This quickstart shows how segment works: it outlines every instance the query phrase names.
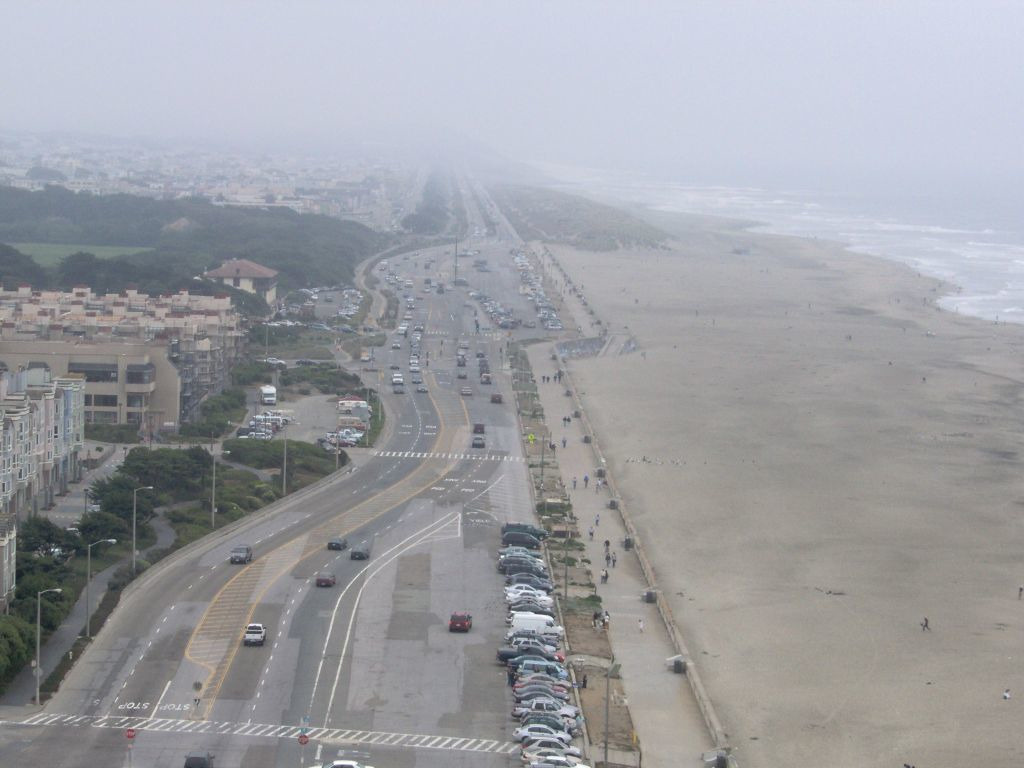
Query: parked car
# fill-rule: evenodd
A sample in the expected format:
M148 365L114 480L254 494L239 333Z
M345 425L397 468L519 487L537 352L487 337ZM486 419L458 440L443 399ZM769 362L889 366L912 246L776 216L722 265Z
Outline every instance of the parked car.
M566 744L570 743L572 738L570 734L564 730L560 730L541 724L533 724L526 726L522 726L513 730L513 739L520 742L532 736L542 736L559 740Z
M449 622L449 632L469 632L472 627L472 615L466 612L455 612L451 614Z
M556 715L562 717L575 718L579 713L579 709L574 706L566 704L558 700L551 698L545 699L537 699L514 706L512 710L512 718L518 718L525 714L533 712L543 712Z
M526 533L539 539L544 539L548 536L548 532L544 529L528 523L509 522L502 525L501 531L502 535L515 531Z

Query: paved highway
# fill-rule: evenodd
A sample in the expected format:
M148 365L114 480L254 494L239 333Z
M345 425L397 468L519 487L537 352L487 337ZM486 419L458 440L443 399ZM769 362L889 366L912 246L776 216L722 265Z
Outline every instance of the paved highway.
M346 755L379 766L518 765L517 747L510 743L509 701L502 670L492 660L504 630L500 581L493 564L498 525L507 518L527 519L530 499L506 372L501 369L506 333L475 333L475 309L462 288L439 295L420 291L423 276L451 275L451 257L434 248L434 270L425 273L423 251L391 263L416 284L415 321L426 325L422 348L431 354L423 375L430 392L393 395L386 383L391 361L406 369L409 348L379 350L380 384L390 424L385 442L353 472L343 472L289 497L157 565L132 586L114 615L45 709L7 720L0 730L0 764L63 767L95 765L181 766L186 751L206 749L217 754L217 768L298 766ZM465 275L474 285L510 304L520 302L517 273L508 265L507 244L475 243L495 271ZM491 388L478 384L470 367L472 397L461 396L453 357L459 338L488 355L496 378ZM372 545L369 561L350 560L349 552L327 551L326 540L339 535ZM269 638L263 647L241 647L241 631L250 620L267 625ZM448 634L447 617L452 610L469 610L475 617L471 634ZM247 566L228 565L228 551L241 542L253 546L256 559ZM486 423L487 449L470 449L470 423ZM313 577L320 571L334 572L338 583L332 588L316 588ZM469 195L471 226L484 226ZM505 405L490 404L491 391L504 392ZM297 736L308 728L309 745L300 748Z

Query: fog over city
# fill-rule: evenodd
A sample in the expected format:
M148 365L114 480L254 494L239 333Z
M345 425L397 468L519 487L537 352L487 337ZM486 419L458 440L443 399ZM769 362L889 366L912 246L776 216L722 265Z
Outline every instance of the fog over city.
M986 2L816 2L478 3L474 2L272 3L5 3L0 15L5 31L0 64L6 74L0 94L0 126L8 130L85 132L123 137L210 142L233 147L338 151L348 142L432 146L470 139L515 160L649 172L708 183L799 184L822 187L890 179L966 180L987 187L1017 177L1022 169L1024 5Z

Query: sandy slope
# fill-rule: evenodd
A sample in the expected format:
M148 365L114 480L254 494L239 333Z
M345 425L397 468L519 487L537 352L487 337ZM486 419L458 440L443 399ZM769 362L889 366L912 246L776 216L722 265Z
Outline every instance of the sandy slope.
M1024 329L958 317L933 308L941 285L897 265L848 253L822 242L709 230L688 235L673 251L587 253L565 248L552 249L601 318L636 335L643 353L573 362L572 370L625 502L643 533L646 545L744 768L820 764L838 767L1005 765L1024 764L1024 602L1017 599L1024 576L1024 492L1020 454L1024 419ZM1006 687L1018 695L1006 703L1000 695ZM933 631L918 626L927 615Z

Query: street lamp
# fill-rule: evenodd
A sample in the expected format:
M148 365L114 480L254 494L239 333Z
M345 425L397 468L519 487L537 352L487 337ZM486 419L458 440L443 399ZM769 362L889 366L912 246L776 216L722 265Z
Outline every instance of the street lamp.
M133 489L132 533L132 554L131 558L132 572L133 578L136 574L136 527L137 505L137 493L141 490L153 490L153 486L145 486Z
M610 705L610 681L613 676L617 676L621 665L615 663L613 655L606 673L605 717L603 750L604 754L604 764L608 765L608 736Z
M91 639L91 602L90 593L91 571L91 551L92 547L102 543L117 544L116 539L102 539L92 543L87 546L87 570L86 593L87 634L87 639Z
M211 491L211 529L215 529L215 521L216 505L215 501L216 497L216 468L217 464L216 460L216 456L214 452L214 446L211 446L211 454L213 461ZM222 455L230 455L230 451L226 450L222 450Z
M287 449L288 441L286 436L283 440L283 452L282 475L282 496L287 495Z
M62 593L62 588L52 588L37 592L37 611L36 634L36 665L35 669L36 683L36 705L40 706L40 677L42 672L41 668L40 647L41 623L41 595L49 593Z

